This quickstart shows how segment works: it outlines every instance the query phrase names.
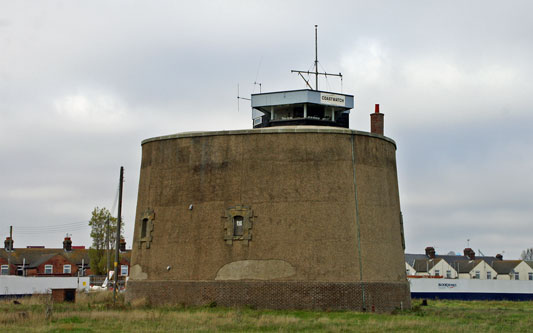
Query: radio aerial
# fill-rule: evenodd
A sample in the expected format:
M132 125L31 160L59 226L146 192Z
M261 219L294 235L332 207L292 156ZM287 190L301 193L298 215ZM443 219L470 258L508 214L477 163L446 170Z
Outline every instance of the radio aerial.
M291 73L298 73L302 78L305 82L308 87L312 90L318 90L319 86L318 83L318 79L319 75L324 75L325 77L330 76L335 76L340 77L342 83L342 74L340 73L336 74L330 73L325 72L321 73L318 70L318 60L317 33L317 29L318 25L315 25L315 59L314 64L315 70L314 72L310 71L291 70ZM304 74L311 75L315 75L315 89L313 89L309 82L303 75Z

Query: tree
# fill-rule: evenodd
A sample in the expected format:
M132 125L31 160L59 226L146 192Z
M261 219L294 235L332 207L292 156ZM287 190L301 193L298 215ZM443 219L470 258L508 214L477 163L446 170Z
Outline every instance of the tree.
M91 248L89 249L90 265L92 272L97 275L106 274L107 262L107 258L106 247L112 252L115 249L116 237L117 219L111 215L108 209L104 208L95 207L91 214L91 218L89 221L89 225L92 229L90 234L93 240ZM121 234L122 236L124 228L122 223L121 226Z
M533 248L529 248L523 251L522 250L521 258L522 260L533 261Z

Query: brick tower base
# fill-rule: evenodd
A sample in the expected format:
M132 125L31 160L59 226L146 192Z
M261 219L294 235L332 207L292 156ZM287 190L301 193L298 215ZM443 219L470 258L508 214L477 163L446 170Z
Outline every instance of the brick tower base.
M143 299L154 305L173 304L180 304L188 306L201 306L215 303L219 306L246 306L267 309L298 309L321 310L348 310L374 312L390 312L396 309L402 309L410 308L411 299L409 286L408 282L279 282L267 281L263 282L251 281L153 281L129 281L127 287L126 300Z

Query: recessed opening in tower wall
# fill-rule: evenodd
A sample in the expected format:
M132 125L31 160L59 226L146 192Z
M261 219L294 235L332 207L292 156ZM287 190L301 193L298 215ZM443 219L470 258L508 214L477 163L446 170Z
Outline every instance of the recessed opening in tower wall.
M242 236L243 234L243 217L239 215L235 216L234 216L233 220L234 230L234 236Z
M145 238L147 233L147 230L148 218L144 218L142 221L141 232L141 238Z

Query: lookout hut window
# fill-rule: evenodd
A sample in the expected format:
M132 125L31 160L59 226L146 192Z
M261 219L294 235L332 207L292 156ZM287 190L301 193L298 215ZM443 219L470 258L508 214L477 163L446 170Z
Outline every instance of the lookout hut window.
M148 220L149 219L145 218L142 220L141 231L141 238L145 238L147 233L147 228Z
M242 236L243 234L243 216L238 215L233 217L234 235L235 236Z

